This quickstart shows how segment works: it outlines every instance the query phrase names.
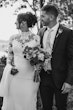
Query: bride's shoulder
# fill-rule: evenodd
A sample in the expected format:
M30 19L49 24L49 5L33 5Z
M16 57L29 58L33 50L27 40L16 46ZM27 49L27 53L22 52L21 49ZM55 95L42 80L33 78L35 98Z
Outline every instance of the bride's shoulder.
M31 38L29 39L40 40L40 36L36 34L32 33L31 32L29 37Z
M16 39L19 39L17 38L21 35L17 34L15 34L11 36L9 40L11 42Z
M29 37L29 41L25 44L28 45L30 47L35 47L39 45L40 45L40 37L37 35L33 33L31 33Z

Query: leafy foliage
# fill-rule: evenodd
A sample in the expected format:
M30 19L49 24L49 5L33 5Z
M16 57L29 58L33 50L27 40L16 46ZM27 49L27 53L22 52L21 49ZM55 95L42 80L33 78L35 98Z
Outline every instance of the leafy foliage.
M46 3L52 3L56 5L59 9L60 13L60 20L62 21L63 20L67 20L68 16L70 16L73 20L73 0L32 0L32 3L29 2L29 0L0 0L0 8L4 6L5 7L7 8L8 6L12 6L10 7L14 6L15 3L19 2L20 3L20 7L19 5L15 10L14 15L17 15L20 10L23 9L27 8L27 5L26 4L30 5L29 6L33 11L37 16L37 11L40 10L40 7L41 9L45 2ZM37 26L38 28L39 30L39 26Z
M70 16L73 20L73 0L47 0L47 3L51 3L56 5L56 7L58 7L60 14L60 18L61 22L63 20L68 20L68 16Z
M23 2L23 4L19 7L18 8L19 10L23 8L26 8L26 4L25 6L24 3L28 3L28 4L35 12L39 7L38 8L39 4L39 0L34 0L32 1L32 5L27 1L29 0L19 0L21 1L17 0L0 0L0 8L4 6L5 7L7 7L9 4L11 7L17 2Z

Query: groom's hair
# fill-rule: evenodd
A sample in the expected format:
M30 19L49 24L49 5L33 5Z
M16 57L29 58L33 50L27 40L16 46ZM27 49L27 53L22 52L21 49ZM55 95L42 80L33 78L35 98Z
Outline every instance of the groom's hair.
M47 14L50 13L54 15L56 18L58 16L59 12L59 11L56 6L51 4L46 4L48 5L44 5L41 10L46 12Z

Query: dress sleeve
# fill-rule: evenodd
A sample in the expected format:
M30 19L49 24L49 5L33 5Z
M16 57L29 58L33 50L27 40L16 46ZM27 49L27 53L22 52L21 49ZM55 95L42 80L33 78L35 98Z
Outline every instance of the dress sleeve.
M40 45L40 36L39 35L35 35L34 38L34 40L35 46Z
M12 40L13 42L13 37L11 37L9 41L8 50L8 55L7 60L7 64L9 64L13 65L14 56L13 49Z
M31 47L35 47L40 45L40 39L39 35L30 34L32 35L29 36L29 40L30 41L26 42L25 47L27 46Z

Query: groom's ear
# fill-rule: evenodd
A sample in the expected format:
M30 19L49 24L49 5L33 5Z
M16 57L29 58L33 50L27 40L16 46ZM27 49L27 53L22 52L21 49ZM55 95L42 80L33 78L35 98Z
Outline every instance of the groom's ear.
M53 21L55 18L56 17L52 14L50 14L50 21Z

